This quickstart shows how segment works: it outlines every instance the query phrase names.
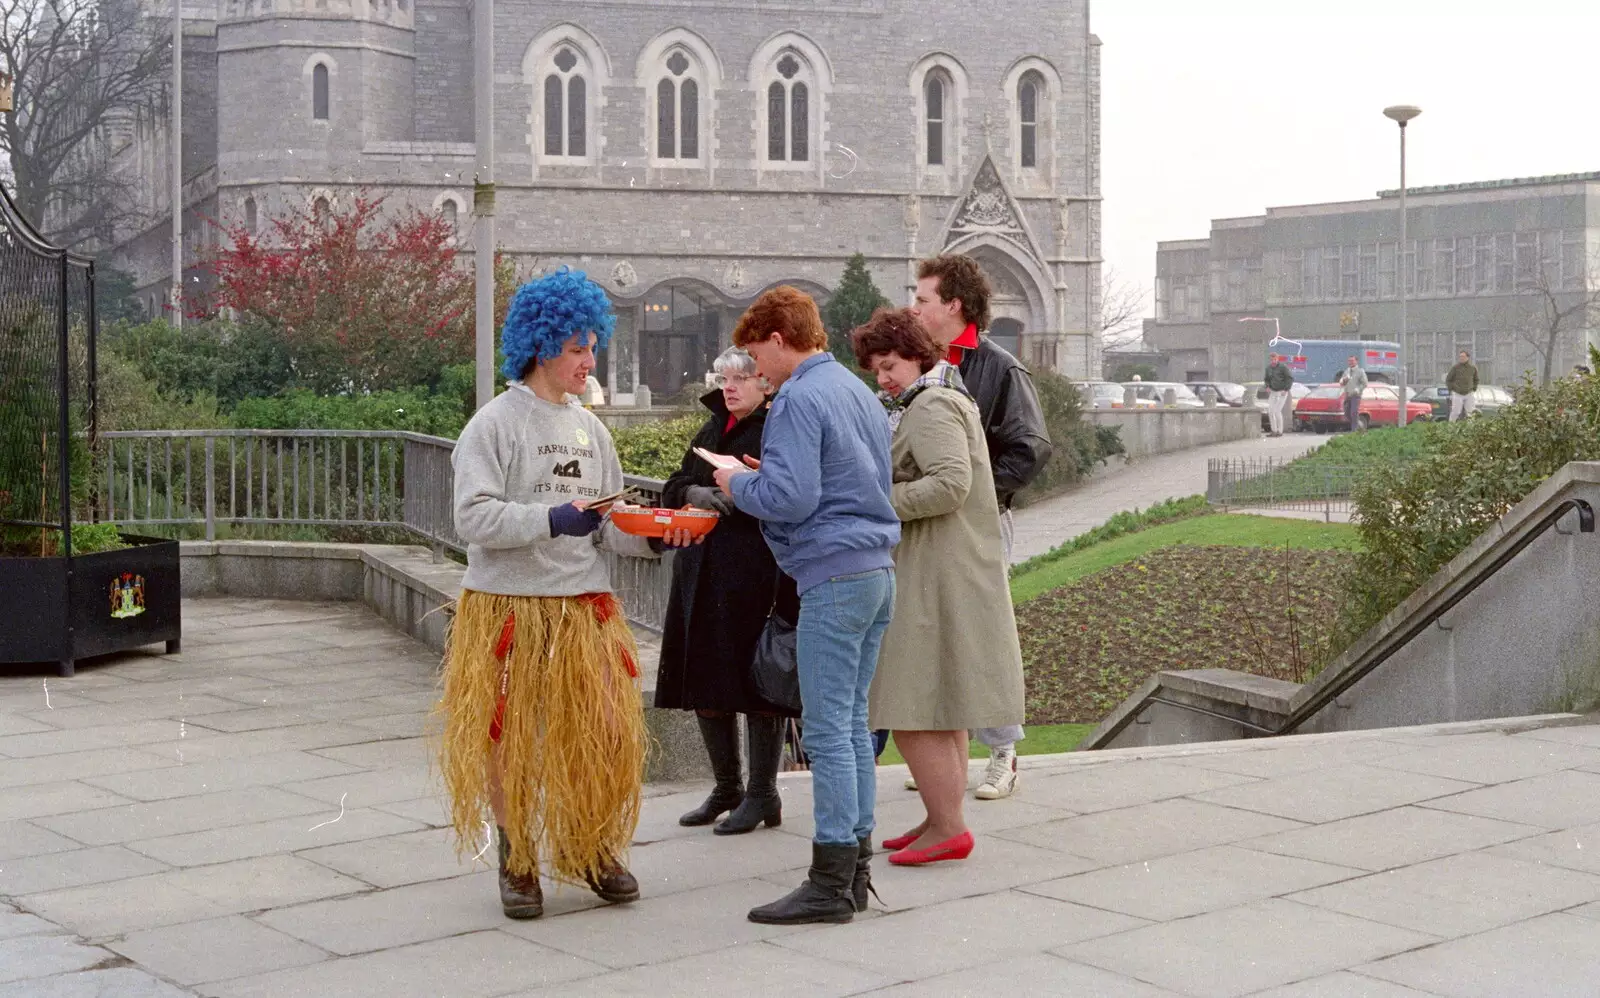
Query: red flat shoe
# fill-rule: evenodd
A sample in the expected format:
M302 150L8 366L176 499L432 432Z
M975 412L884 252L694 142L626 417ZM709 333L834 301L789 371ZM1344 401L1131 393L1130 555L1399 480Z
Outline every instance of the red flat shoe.
M888 860L892 865L903 866L924 865L940 861L966 859L975 848L975 840L970 829L957 836L925 849L917 850L904 848L890 855Z
M912 844L919 837L919 833L913 832L896 837L883 840L882 845L882 849L891 852L901 850Z

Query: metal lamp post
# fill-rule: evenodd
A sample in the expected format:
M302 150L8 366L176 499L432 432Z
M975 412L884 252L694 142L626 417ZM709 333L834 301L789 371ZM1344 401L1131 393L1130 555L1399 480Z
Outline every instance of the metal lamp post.
M1422 113L1420 108L1408 105L1397 105L1384 109L1385 116L1398 123L1400 132L1400 234L1397 252L1397 266L1400 302L1400 342L1401 346L1398 425L1402 427L1407 424L1408 408L1408 375L1407 364L1408 308L1407 275L1404 260L1408 248L1406 162L1406 129L1408 122ZM1414 279L1415 262L1413 258L1412 275Z
M475 0L473 12L475 33L474 59L476 172L474 195L474 212L476 219L474 238L475 285L475 407L481 408L494 398L494 262L496 245L494 207L495 193L494 170L494 0Z

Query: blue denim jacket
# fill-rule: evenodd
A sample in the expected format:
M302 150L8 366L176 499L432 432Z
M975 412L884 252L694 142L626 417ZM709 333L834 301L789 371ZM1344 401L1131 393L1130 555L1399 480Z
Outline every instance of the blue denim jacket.
M891 503L890 428L883 407L861 381L843 367L831 354L821 353L802 362L776 394L767 417L759 472L734 476L730 484L736 506L761 520L763 533L781 569L795 579L801 593L828 579L892 566L892 549L900 539L900 525Z

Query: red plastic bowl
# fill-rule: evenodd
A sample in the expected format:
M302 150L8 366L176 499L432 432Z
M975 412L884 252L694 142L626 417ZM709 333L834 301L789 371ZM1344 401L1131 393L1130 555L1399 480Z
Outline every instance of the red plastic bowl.
M627 506L613 508L610 515L612 521L622 532L637 536L659 538L670 530L687 529L692 537L706 536L717 524L720 515L714 511L687 508L675 510L671 509Z

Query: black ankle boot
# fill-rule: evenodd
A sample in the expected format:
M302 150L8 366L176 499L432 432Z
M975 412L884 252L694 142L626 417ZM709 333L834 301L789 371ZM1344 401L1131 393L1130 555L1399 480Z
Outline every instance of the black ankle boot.
M514 919L528 919L540 917L543 913L543 902L542 891L537 871L530 874L515 875L508 872L509 844L504 828L497 827L499 851L499 889L504 915Z
M746 715L746 725L749 760L749 778L743 801L729 816L715 827L714 834L727 835L748 833L764 822L769 827L778 827L782 820L782 806L776 783L783 750L782 718Z
M716 717L698 716L699 724L716 781L714 790L701 806L681 816L678 823L683 826L700 826L712 824L723 814L739 806L743 799L742 778L737 736L737 716L730 714Z
M858 913L867 911L869 904L869 896L877 897L877 893L871 883L871 858L874 852L871 837L860 838L852 885L852 896L855 909Z
M852 894L852 884L860 850L858 844L840 845L813 844L813 859L807 880L797 889L776 902L750 910L747 917L751 921L764 924L844 923L853 920L856 908Z

